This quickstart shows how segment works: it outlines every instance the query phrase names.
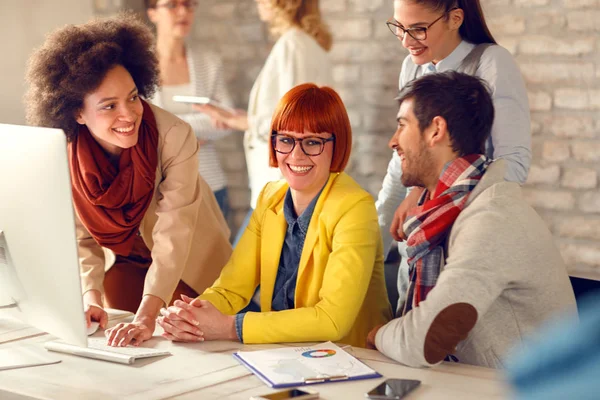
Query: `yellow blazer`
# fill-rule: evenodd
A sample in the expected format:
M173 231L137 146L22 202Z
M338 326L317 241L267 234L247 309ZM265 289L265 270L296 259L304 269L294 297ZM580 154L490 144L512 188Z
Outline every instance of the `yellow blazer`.
M140 225L140 233L145 243L151 251L152 263L146 276L143 295L150 294L158 297L168 304L180 278L199 294L212 285L231 255L232 250L229 240L229 230L213 194L207 183L198 174L198 142L189 124L158 107L150 105L155 116L159 133L158 158L154 196ZM105 272L114 264L115 256L113 252L98 245L76 215L77 240L83 293L93 289L103 293L103 281Z
M295 292L295 310L271 311L272 296L287 225L283 210L284 201L288 186L286 181L271 182L264 187L246 230L216 283L199 297L209 301L224 314L234 315L248 304L260 282L261 313L250 312L245 315L243 326L244 343L269 343L284 342L339 341L356 346L365 347L367 334L375 326L389 321L392 316L384 280L382 239L373 198L345 173L332 173L316 204L308 229L300 261Z

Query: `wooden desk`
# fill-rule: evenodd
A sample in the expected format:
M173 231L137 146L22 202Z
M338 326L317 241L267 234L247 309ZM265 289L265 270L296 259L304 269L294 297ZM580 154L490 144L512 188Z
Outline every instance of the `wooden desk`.
M318 391L321 399L365 399L364 394L387 378L417 379L422 381L422 385L409 395L405 399L434 399L438 400L453 399L475 400L492 399L503 399L508 397L508 391L498 372L487 368L469 366L452 363L445 363L433 369L416 369L403 366L384 356L377 351L358 348L353 348L352 354L383 375L385 378L323 384L311 386L314 390ZM273 392L278 390L269 388L252 375L246 375L228 382L187 393L176 398L185 400L200 399L232 399L247 400L252 396ZM244 368L240 366L234 368Z
M192 344L172 343L157 336L149 342L153 347L169 349L174 355L137 361L134 365L123 365L56 353L63 361L58 364L37 367L0 371L0 395L16 399L31 398L68 400L125 398L130 399L240 399L248 400L250 396L277 391L265 385L232 357L233 351L272 348L280 345L247 345L231 342L211 342ZM419 379L423 383L407 399L500 399L508 397L508 390L499 373L495 370L452 363L445 363L433 369L416 369L403 366L372 350L354 348L347 350L387 378ZM365 399L364 394L385 379L381 378L358 381L322 384L311 386L319 392L322 399ZM42 350L42 343L53 338L49 334L8 343L0 344L0 348L26 343L39 345ZM103 334L99 331L95 336Z

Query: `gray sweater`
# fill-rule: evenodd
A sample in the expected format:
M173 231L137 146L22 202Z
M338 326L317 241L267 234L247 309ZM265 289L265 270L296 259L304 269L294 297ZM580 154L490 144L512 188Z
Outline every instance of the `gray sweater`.
M432 366L442 361L447 354L453 354L460 362L502 369L504 358L509 350L556 313L563 312L576 313L575 300L564 263L549 231L542 219L522 198L520 185L504 181L505 161L499 160L491 164L484 176L471 193L465 208L459 215L451 229L445 248L446 259L437 283L424 302L401 318L394 319L378 331L375 340L377 349L386 355L404 364L415 367Z

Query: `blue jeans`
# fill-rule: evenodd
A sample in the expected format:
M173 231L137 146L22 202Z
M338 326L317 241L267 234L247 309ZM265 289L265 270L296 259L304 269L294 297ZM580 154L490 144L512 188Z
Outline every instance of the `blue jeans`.
M226 187L224 188L213 192L218 204L225 219L226 221L228 218L229 212L228 191Z

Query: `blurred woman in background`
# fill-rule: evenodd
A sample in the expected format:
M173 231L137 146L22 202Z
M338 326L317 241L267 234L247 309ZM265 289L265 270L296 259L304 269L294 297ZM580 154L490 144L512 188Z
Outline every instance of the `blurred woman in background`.
M173 95L203 96L216 100L228 106L232 106L232 101L226 88L221 59L216 53L197 44L192 45L186 42L193 28L196 10L198 6L198 0L145 0L146 11L149 19L156 27L156 50L159 62L160 78L159 86L151 102L176 115L191 125L200 144L198 155L200 176L209 184L226 219L229 211L228 201L227 180L220 162L218 153L213 141L221 139L233 131L218 123L215 127L208 116L194 111L192 104L173 101Z

